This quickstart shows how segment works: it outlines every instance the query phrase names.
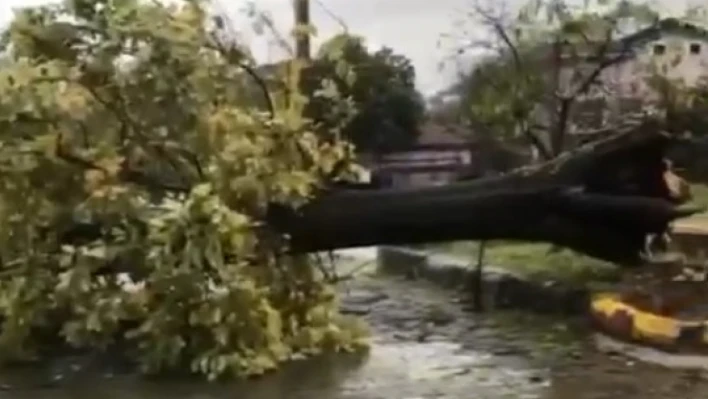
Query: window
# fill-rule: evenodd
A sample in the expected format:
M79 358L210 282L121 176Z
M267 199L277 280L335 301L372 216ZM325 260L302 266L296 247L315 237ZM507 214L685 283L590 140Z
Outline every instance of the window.
M664 54L666 50L666 46L662 44L655 44L653 50L654 55L662 55Z
M689 47L690 53L695 55L700 54L701 48L700 44L696 43L692 43Z

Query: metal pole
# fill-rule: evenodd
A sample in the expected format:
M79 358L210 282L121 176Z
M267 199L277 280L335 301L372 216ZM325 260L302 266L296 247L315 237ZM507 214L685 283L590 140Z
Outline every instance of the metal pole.
M478 245L476 270L474 274L473 289L473 308L475 312L484 312L484 273L483 269L484 263L486 245L486 241L480 241Z

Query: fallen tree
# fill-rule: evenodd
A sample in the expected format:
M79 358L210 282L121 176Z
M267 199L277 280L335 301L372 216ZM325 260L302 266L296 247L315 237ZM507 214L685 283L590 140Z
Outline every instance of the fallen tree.
M0 268L0 361L34 359L63 347L100 350L117 346L146 373L185 368L208 376L261 374L288 360L325 351L351 351L366 345L365 332L356 321L338 314L336 297L329 281L307 256L283 256L282 233L290 233L295 254L357 245L492 237L550 241L580 248L599 257L629 262L642 234L661 230L678 214L661 179L661 154L667 141L661 134L628 134L539 167L521 170L502 178L427 190L397 191L318 189L321 184L351 173L352 146L324 132L315 132L308 121L298 117L304 100L297 93L297 76L287 78L284 93L274 93L269 113L258 110L242 80L254 71L246 50L219 40L223 21L212 20L201 2L124 2L93 1L86 3L68 2L18 11L1 46L8 56L0 74Z
M322 192L309 203L299 209L275 204L270 205L268 223L279 231L290 236L291 251L298 253L368 245L399 244L461 240L479 240L502 239L549 242L570 248L588 255L624 265L638 265L644 260L647 235L661 235L669 230L671 221L695 213L698 209L678 208L685 199L669 186L664 155L672 140L656 120L631 120L610 137L584 146L546 163L519 169L503 176L457 183L448 186L397 190L334 189Z

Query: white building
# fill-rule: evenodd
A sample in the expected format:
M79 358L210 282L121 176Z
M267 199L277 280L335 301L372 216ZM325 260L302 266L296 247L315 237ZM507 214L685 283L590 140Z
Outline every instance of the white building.
M635 111L658 100L661 95L649 84L651 76L661 76L669 79L675 84L693 88L708 77L708 31L694 25L681 22L675 19L665 19L650 27L624 37L613 44L614 51L603 58L615 57L624 54L622 60L604 69L598 78L599 83L583 99L583 107L578 107L578 114L585 112L587 119L593 121L586 127L596 127L628 112ZM562 72L561 87L573 87L573 75L577 73L579 65L567 65ZM598 65L588 60L587 69L592 70Z

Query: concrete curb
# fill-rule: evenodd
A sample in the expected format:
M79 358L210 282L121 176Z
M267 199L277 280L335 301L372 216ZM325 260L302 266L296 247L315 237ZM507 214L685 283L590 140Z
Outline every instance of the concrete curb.
M483 302L486 309L516 309L548 314L580 315L587 313L590 305L590 291L583 287L575 287L551 281L541 282L532 280L498 267L485 265L483 272ZM382 246L377 248L377 269L380 273L403 276L412 279L422 279L448 289L454 289L471 293L477 272L467 261L455 257L430 253L425 251L402 247Z

